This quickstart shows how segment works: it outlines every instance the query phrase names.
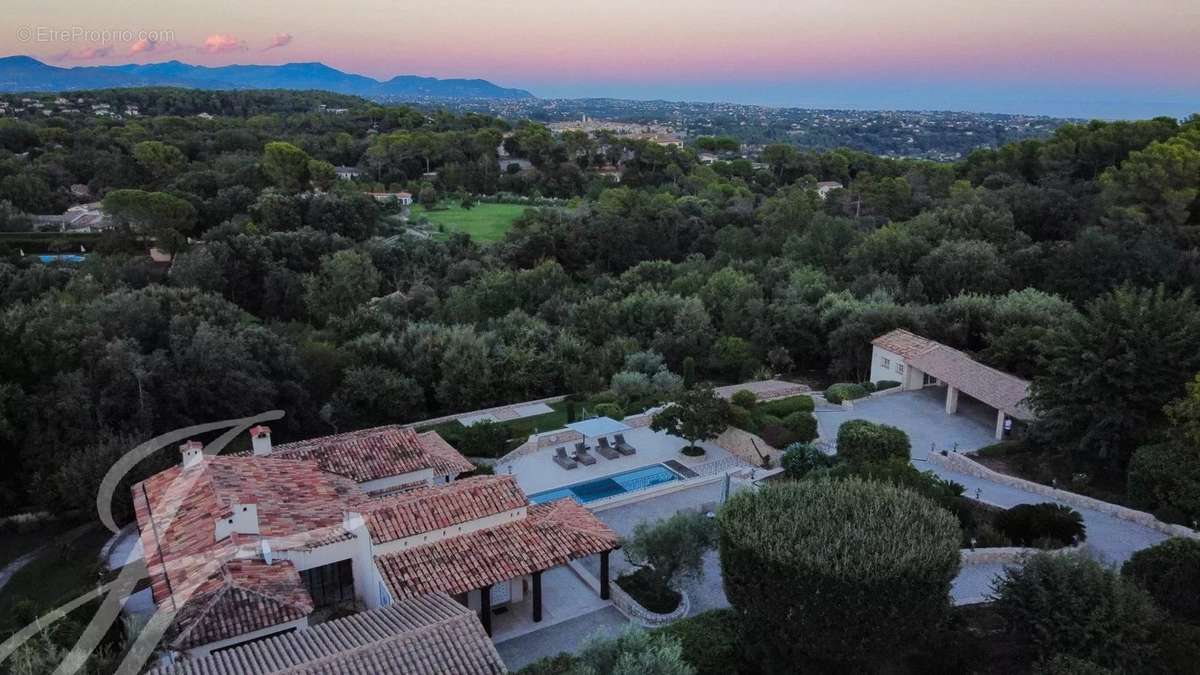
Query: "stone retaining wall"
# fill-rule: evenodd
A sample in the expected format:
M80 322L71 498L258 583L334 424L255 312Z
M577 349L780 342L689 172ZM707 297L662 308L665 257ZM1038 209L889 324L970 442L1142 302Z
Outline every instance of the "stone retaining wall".
M1200 539L1200 533L1183 526L1170 524L1160 521L1151 514L1030 481L994 471L973 460L961 453L950 453L930 452L927 457L930 463L951 470L1007 486L1041 495L1070 505L1074 507L1094 510L1173 536Z
M1029 557L1038 553L1045 552L1054 555L1062 555L1076 552L1082 549L1085 544L1057 549L1043 549L1024 547L1004 547L965 549L960 549L962 565L989 564L1015 564L1022 563Z
M647 609L626 593L614 580L610 586L611 598L614 605L632 621L645 628L657 628L669 624L686 616L690 610L690 599L686 592L680 590L681 599L680 604L673 612L665 614L656 613Z

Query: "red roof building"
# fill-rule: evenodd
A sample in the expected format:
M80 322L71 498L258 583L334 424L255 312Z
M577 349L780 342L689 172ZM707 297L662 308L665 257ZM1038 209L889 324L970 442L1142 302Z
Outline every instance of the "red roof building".
M458 596L477 607L488 634L493 601L519 601L532 583L534 620L541 619L540 576L544 570L590 554L602 555L602 595L607 597L607 554L618 546L618 536L583 507L570 500L532 506L511 476L481 476L445 483L420 482L414 489L380 495L368 492L369 478L432 464L457 468L458 453L435 435L421 435L395 426L286 445L269 452L209 457L195 441L181 445L182 463L133 486L134 506L155 604L178 613L165 638L168 648L197 658L255 640L305 628L328 607L373 608L439 591ZM269 437L269 428L255 427L250 433L256 446ZM479 591L477 604L464 599L471 591Z

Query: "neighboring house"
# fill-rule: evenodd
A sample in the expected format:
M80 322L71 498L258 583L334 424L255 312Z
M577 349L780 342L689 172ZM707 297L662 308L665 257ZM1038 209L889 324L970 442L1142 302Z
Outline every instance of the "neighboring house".
M338 178L344 180L352 180L359 177L361 175L361 171L355 167L345 166L335 166L335 172Z
M442 593L434 593L325 623L306 630L270 638L211 655L151 671L149 675L263 675L304 673L308 675L426 675L433 673L464 675L492 675L507 672L503 662L474 613Z
M70 207L65 213L58 215L36 215L32 217L33 223L41 225L56 225L61 231L82 232L91 232L111 229L115 223L103 212L100 201Z
M410 192L366 192L378 202L387 202L394 199L400 204L404 206L411 206L413 202L413 197Z
M492 607L528 603L534 621L541 621L541 574L545 570L594 553L601 556L601 595L608 597L608 553L619 545L617 535L571 499L532 506L511 476L479 476L445 483L470 464L435 434L418 434L407 428L385 427L271 448L269 428L253 427L251 453L208 457L194 440L181 446L181 463L133 486L134 507L155 605L177 613L163 640L170 652L197 658L269 637L306 630L335 611L346 607L372 609L446 593L478 612L485 632L490 635ZM386 493L370 491L383 484Z
M872 340L871 382L899 381L903 390L915 390L930 386L946 386L946 414L957 414L960 394L964 394L996 409L995 438L1000 441L1009 427L1006 423L1010 418L1027 422L1035 418L1027 403L1030 382L982 364L961 351L902 329L897 329Z
M821 181L816 184L816 187L819 197L824 200L832 190L838 189L842 189L845 187L840 182L834 181Z
M599 177L616 183L620 183L622 178L622 169L615 167L603 167L596 170L596 172Z

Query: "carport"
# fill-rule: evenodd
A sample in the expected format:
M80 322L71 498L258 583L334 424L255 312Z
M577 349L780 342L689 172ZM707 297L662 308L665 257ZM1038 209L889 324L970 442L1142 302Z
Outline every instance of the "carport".
M996 413L995 437L998 441L1003 439L1008 418L1030 422L1034 417L1026 402L1030 382L985 365L974 360L964 353L938 343L936 347L912 356L909 360L912 367L936 379L946 387L945 410L947 414L957 414L960 394L965 394L995 409Z

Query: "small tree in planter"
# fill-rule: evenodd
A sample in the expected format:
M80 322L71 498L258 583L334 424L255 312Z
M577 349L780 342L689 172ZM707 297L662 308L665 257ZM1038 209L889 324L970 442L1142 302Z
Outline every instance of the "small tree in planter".
M686 391L679 395L676 400L665 409L654 416L650 425L652 430L667 433L687 440L689 445L683 449L683 453L690 456L704 455L704 451L696 443L714 438L725 430L725 401L716 395L711 387L703 386Z
M717 544L715 522L700 512L680 512L666 519L651 523L641 523L635 528L632 536L622 543L622 548L628 561L637 568L634 572L620 577L617 583L648 609L662 613L673 611L679 604L679 594L672 588L680 579L696 579L703 574L703 556Z

